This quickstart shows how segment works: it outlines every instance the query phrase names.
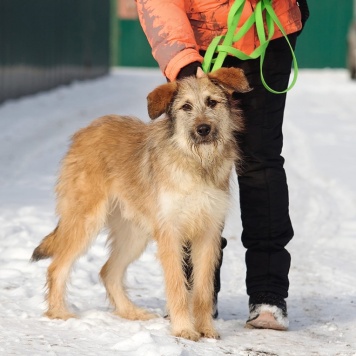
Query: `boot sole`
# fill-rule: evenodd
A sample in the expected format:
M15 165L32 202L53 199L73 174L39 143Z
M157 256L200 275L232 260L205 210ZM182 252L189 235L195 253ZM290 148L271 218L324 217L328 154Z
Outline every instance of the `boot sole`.
M271 329L281 331L285 331L289 328L279 323L275 318L272 313L268 312L261 312L255 319L249 320L246 323L245 328L252 329Z

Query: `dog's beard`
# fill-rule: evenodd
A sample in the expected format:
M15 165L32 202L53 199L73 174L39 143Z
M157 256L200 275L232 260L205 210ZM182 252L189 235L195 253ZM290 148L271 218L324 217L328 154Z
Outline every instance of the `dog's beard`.
M221 160L221 153L224 149L225 145L224 140L219 134L217 130L209 135L204 137L200 136L193 132L191 132L189 139L189 143L190 149L193 154L199 161L202 166L206 168L212 164L217 160Z

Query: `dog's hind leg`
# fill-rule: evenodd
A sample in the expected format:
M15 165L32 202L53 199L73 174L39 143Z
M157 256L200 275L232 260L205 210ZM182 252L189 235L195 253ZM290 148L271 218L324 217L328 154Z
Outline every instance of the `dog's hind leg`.
M66 283L72 266L76 259L83 254L104 225L106 213L106 205L104 201L95 205L91 211L84 212L77 208L78 214L74 215L62 215L58 226L53 237L53 260L48 269L47 276L48 295L47 293L48 311L44 314L50 318L63 319L65 320L75 316L68 311L65 301Z
M165 280L167 301L167 307L171 320L173 335L191 340L196 341L200 338L200 334L194 329L194 325L189 308L189 300L190 296L188 291L186 278L182 268L183 258L183 249L181 237L171 231L169 227L165 229L160 229L155 238L156 238L158 245L158 256L161 262L163 268Z
M192 294L193 304L193 312L195 319L195 329L204 337L217 339L219 336L213 325L212 313L213 309L214 275L220 254L220 231L215 234L211 231L207 231L203 237L194 239L191 243L191 255L193 267L193 290Z
M146 320L158 317L156 316L137 306L128 298L124 285L124 279L126 270L129 264L138 258L146 248L149 237L142 233L142 230L137 228L130 222L121 218L118 207L115 212L110 217L108 223L110 231L108 239L111 249L110 257L103 267L100 273L101 278L106 288L108 297L115 309L115 314L121 317L132 320Z

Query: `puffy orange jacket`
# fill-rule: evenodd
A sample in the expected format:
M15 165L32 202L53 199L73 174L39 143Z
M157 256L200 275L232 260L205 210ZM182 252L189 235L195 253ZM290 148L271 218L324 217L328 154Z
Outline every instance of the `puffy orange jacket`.
M227 33L227 17L234 0L136 0L138 13L141 25L152 48L152 53L163 73L170 80L174 80L182 68L190 63L203 60L198 50L206 50L213 37ZM272 0L273 7L287 34L295 32L301 29L301 14L296 0ZM249 54L259 45L255 29L251 28L247 34L233 46ZM237 29L242 25L251 14L258 0L246 0L240 22ZM283 36L276 26L274 38Z

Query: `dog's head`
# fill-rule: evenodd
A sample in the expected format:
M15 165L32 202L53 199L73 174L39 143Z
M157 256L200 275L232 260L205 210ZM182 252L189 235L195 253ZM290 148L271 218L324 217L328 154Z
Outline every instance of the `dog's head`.
M151 119L155 119L165 113L168 120L173 121L174 132L183 145L185 142L187 146L197 146L222 143L232 140L234 131L241 131L243 127L241 118L241 114L234 99L234 93L243 93L251 90L243 71L235 68L223 68L208 74L198 71L197 77L189 77L179 81L167 83L160 86L151 92L148 96L148 112Z

